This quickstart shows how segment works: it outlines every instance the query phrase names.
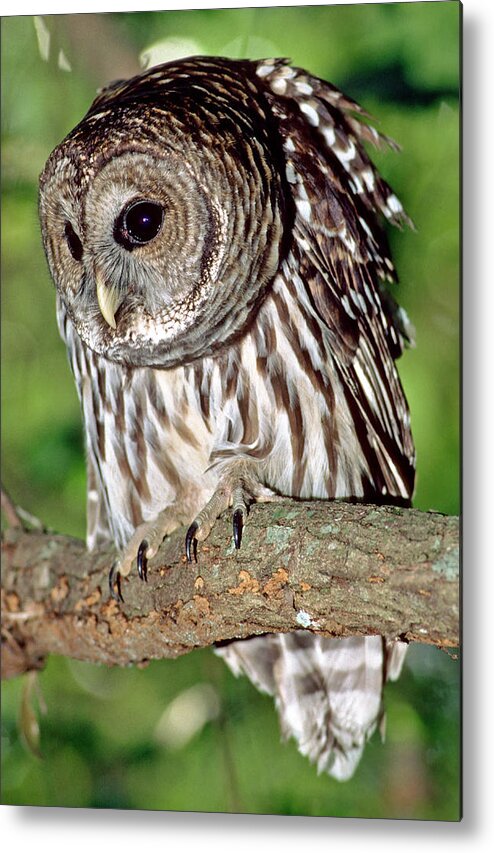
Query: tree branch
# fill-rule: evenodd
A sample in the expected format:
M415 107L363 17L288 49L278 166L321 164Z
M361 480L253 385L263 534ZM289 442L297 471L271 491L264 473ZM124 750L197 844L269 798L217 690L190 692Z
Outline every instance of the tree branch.
M183 555L185 531L181 529L165 540L157 556L149 563L147 584L140 581L135 571L122 585L124 604L109 598L108 573L115 555L109 552L88 554L82 542L64 536L12 527L3 536L2 608L3 624L2 678L42 667L45 656L52 653L110 665L142 664L153 658L173 657L216 642L268 632L289 631L304 628L334 636L373 634L452 647L458 646L459 540L458 519L431 512L339 502L289 502L256 505L249 516L240 551L234 551L229 516L219 519L206 542L198 546L198 564L187 564Z

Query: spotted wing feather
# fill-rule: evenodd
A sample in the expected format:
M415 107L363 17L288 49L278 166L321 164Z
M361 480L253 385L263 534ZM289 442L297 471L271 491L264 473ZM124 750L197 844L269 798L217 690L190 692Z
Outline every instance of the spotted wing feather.
M362 452L367 458L375 481L369 485L384 497L391 495L407 503L413 490L415 461L408 410L394 362L413 338L413 331L403 310L398 307L386 284L395 281L396 276L382 223L384 219L396 225L411 224L400 202L372 164L362 142L391 143L363 120L364 111L332 86L297 69L276 62L271 66L262 66L263 78L277 97L272 107L278 119L286 157L286 174L294 200L294 239L289 260L293 272L302 278L322 324L331 338L334 360L361 442Z

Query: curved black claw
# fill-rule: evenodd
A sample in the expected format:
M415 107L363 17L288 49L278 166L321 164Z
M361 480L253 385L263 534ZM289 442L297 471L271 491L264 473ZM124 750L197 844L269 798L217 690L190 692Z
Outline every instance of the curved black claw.
M118 602L124 602L124 600L121 591L121 577L120 573L117 568L118 563L119 562L115 561L112 566L109 573L109 586L110 594L113 599Z
M197 562L197 539L195 538L195 534L198 528L198 524L195 520L189 527L186 535L186 539L185 544L187 561L190 563L194 561Z
M244 523L244 515L242 509L236 509L233 515L233 535L235 547L237 550L240 549L242 539L242 535Z
M144 540L140 543L137 555L137 567L139 576L141 580L147 582L147 561L146 552L148 548L148 542Z

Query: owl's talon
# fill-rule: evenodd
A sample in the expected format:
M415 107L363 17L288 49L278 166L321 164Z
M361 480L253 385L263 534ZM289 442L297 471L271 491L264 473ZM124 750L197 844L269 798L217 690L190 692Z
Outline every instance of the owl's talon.
M186 553L187 561L190 563L194 561L197 562L197 539L195 538L195 534L198 528L198 524L195 520L189 527L186 536L186 540L185 544L186 548Z
M147 558L146 554L148 547L148 543L145 539L140 543L137 555L137 567L139 576L141 580L147 582Z
M115 561L112 566L110 570L108 579L109 583L109 589L111 598L118 602L124 602L124 600L121 591L121 576L120 572L117 567L118 565L118 561Z
M242 535L244 523L244 513L242 509L238 508L233 512L233 518L232 522L233 526L233 535L235 547L237 550L240 549L242 539Z

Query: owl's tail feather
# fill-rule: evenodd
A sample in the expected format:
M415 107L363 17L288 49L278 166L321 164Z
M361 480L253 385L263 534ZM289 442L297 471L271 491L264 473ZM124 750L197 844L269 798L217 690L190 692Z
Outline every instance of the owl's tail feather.
M262 691L274 696L284 738L294 737L301 753L317 766L318 772L325 771L340 781L349 780L357 767L367 741L383 718L382 703L383 684L387 678L396 679L400 673L407 647L401 642L386 643L380 636L357 637L336 639L321 637L305 631L295 633L268 635L231 643L217 649L235 675L245 674Z

